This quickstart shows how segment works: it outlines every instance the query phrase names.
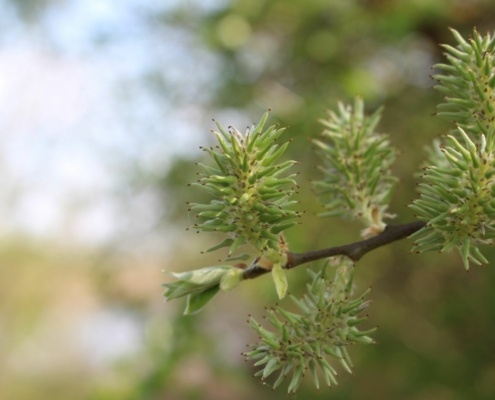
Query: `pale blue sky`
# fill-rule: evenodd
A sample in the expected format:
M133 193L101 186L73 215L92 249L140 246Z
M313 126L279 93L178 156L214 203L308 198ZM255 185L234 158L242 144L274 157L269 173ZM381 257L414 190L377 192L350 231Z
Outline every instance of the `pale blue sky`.
M21 22L6 4L1 5L0 22L0 135L0 172L3 182L0 189L0 234L22 230L38 236L58 237L95 245L112 239L124 231L133 231L139 236L150 230L156 216L153 212L159 206L151 193L138 193L122 204L116 194L126 162L134 163L145 171L164 171L172 155L197 151L210 127L208 122L212 116L204 107L208 99L208 88L214 81L215 57L198 46L193 32L157 23L156 16L174 6L178 1L128 1L66 0L55 3L41 14L41 18L31 25ZM205 10L220 5L222 1L189 1L190 6ZM163 82L166 91L170 90L170 96L157 89L149 78L152 74Z

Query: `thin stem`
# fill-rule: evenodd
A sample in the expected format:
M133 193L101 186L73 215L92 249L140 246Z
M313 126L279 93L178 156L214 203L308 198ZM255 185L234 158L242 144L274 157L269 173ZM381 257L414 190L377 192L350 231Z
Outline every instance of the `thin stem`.
M284 268L289 269L296 267L300 265L334 256L341 255L347 256L354 261L358 261L367 253L377 248L408 237L422 228L427 224L422 221L416 221L409 223L388 225L383 232L372 238L349 244L340 246L336 246L314 251L303 253L297 253L287 252L288 260ZM269 270L261 267L255 262L244 271L244 279L250 279L255 278L265 273L269 272Z

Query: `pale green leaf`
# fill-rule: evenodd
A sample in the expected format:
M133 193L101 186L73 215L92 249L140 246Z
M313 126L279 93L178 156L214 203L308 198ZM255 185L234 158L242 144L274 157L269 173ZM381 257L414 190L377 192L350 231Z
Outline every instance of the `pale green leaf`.
M272 275L276 289L279 299L280 299L284 298L287 292L288 286L288 284L286 276L281 264L276 262L273 266L272 271Z
M243 279L243 270L239 268L233 267L222 276L220 283L220 289L223 291L227 291L232 289L238 285Z
M185 272L181 272L177 273L175 272L169 273L174 277L182 281L185 281L194 284L204 286L210 286L215 285L219 283L221 278L226 271L232 267L228 265L221 265L219 266L212 266Z

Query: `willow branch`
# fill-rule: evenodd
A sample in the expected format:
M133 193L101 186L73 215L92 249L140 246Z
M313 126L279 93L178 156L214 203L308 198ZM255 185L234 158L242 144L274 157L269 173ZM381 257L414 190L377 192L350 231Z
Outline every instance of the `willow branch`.
M425 226L425 222L419 221L409 223L388 225L383 232L371 238L357 242L340 246L336 246L314 251L303 253L295 253L287 252L288 259L284 268L289 269L311 262L335 256L342 255L346 256L354 261L358 261L369 252L377 248L408 237ZM250 279L255 278L270 271L261 267L256 262L244 271L244 279Z

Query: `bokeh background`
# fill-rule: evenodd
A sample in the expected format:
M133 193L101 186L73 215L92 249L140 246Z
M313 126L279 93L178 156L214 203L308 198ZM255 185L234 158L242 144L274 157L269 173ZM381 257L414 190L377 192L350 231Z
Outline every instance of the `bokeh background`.
M199 252L217 239L185 230L191 223L185 202L205 196L186 185L195 178L195 163L203 157L197 146L213 143L211 117L240 129L258 120L265 110L272 107L271 122L290 126L285 137L294 139L287 157L299 160L301 209L307 210L301 225L287 232L292 250L301 251L357 240L360 227L348 222L318 219L315 215L321 208L311 191L310 180L319 177L309 140L322 130L318 120L340 100L349 101L357 94L364 98L370 111L383 104L386 108L380 126L400 152L395 172L402 180L390 206L400 223L414 218L406 206L415 195L415 174L424 156L424 147L448 129L445 123L432 115L441 96L432 89L431 66L443 58L439 43L454 43L448 26L466 35L475 27L482 33L495 30L495 3L490 0L55 0L0 0L0 397L7 400L80 399L110 400L117 399L287 399L284 389L273 392L252 377L253 371L240 354L255 337L246 323L247 314L259 315L276 300L269 276L242 284L238 290L218 296L204 312L195 317L182 317L183 301L163 303L161 283L168 279L162 270L179 271L214 264L221 255L203 255ZM374 286L368 326L378 325L376 345L351 349L356 368L352 376L342 371L338 387L316 391L309 380L302 387L298 398L442 400L495 398L495 278L494 265L465 272L456 254L411 255L407 240L376 251L358 263L357 291ZM299 293L307 277L303 268L290 273L291 292ZM487 250L488 258L495 261L495 252Z

